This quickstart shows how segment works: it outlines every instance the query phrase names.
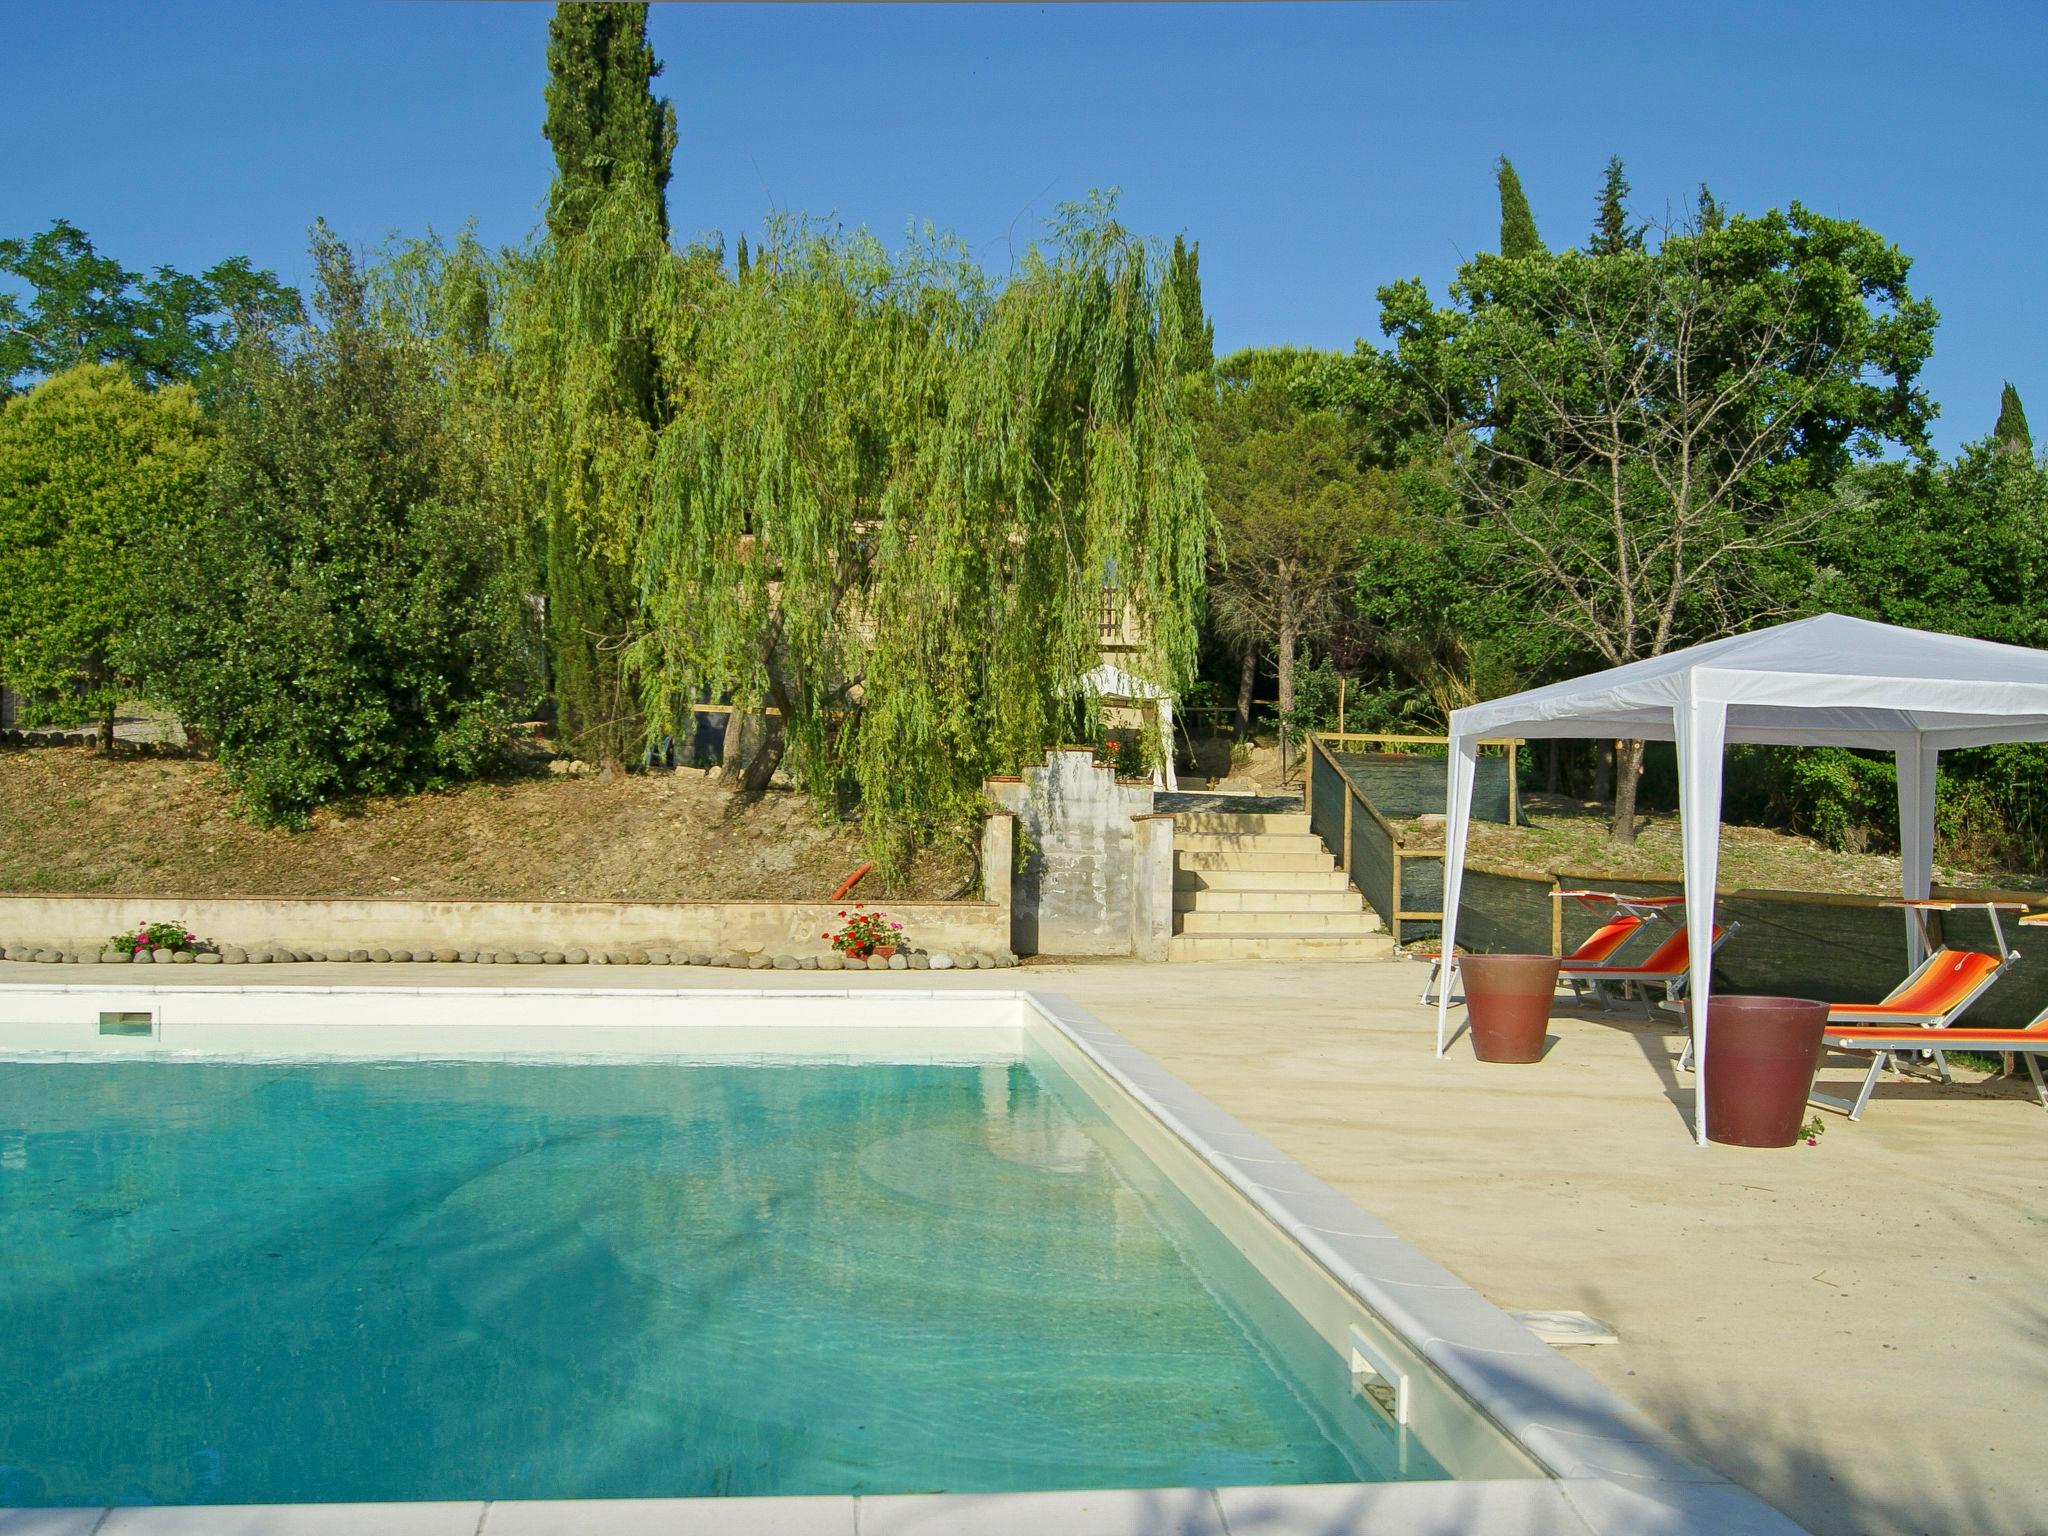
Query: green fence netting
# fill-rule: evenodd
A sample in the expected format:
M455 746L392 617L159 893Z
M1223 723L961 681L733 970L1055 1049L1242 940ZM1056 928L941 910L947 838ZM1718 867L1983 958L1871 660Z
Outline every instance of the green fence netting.
M1873 1001L1887 994L1907 974L1906 917L1901 909L1881 905L1878 899L1739 890L1721 894L1716 904L1717 921L1740 925L1719 951L1714 970L1715 987L1728 993L1801 996L1836 1002ZM1492 875L1467 868L1459 922L1460 945L1476 950L1539 952L1549 949L1549 882ZM2022 957L1971 1009L1967 1022L1986 1027L2022 1027L2048 1006L2048 942L2040 942L2036 932L2018 928L2006 918L2005 940ZM1936 919L1933 941L1995 954L1997 944L1984 912L1957 912ZM1575 872L1562 877L1567 887L1652 895L1681 894L1680 881L1613 879ZM1561 942L1566 952L1579 945L1608 914L1607 907L1564 901ZM1647 936L1622 957L1646 955L1651 941ZM2030 938L2041 953L2028 955Z
M1345 773L1383 817L1396 821L1444 812L1447 792L1446 757L1440 753L1338 751L1334 755ZM1509 758L1489 751L1478 758L1475 773L1472 814L1474 820L1507 823L1510 818Z
M1361 808L1354 807L1349 842L1345 850L1345 865L1353 884L1359 889L1368 905L1378 912L1397 943L1405 941L1394 915L1399 909L1394 883L1394 840L1385 826Z
M1312 749L1308 752L1310 829L1330 848L1339 847L1343 834L1345 787L1340 772L1321 751Z

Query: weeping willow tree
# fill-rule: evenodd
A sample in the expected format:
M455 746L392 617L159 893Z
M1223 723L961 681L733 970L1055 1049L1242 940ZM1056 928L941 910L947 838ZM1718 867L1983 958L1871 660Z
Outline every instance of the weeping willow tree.
M1081 728L1093 706L1078 681L1097 664L1101 605L1110 573L1141 619L1153 677L1176 688L1191 674L1210 518L1178 380L1198 317L1186 317L1161 257L1096 203L1067 210L1005 285L991 285L956 248L928 237L893 258L875 240L786 223L771 229L744 282L697 293L656 330L667 376L693 379L657 449L639 571L650 628L639 654L646 703L728 695L740 710L778 710L783 733L748 765L748 785L760 788L780 760L824 805L858 804L871 851L886 872L900 869L916 843L967 827L981 806L980 783Z

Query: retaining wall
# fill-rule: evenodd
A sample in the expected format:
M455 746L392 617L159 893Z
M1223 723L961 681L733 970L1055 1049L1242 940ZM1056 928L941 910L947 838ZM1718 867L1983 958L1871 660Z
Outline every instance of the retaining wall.
M390 899L190 898L176 896L0 895L0 944L98 952L114 934L134 931L142 922L177 921L206 939L230 946L324 950L356 948L631 951L640 949L799 956L831 952L823 934L842 925L837 913L858 896L842 901L478 901ZM903 925L905 941L923 951L1005 954L1012 940L1008 872L1013 862L1013 818L997 813L984 821L980 857L996 899L980 901L874 901Z

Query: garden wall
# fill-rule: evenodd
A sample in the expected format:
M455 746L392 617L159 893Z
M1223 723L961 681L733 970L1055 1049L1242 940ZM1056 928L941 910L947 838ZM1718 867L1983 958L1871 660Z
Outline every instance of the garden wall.
M132 931L143 921L175 921L222 945L323 950L374 948L537 951L583 948L597 953L648 949L802 955L829 952L822 933L839 927L840 902L698 901L650 902L341 900L327 899L129 897L0 895L0 944L98 952L113 934ZM1001 954L1010 949L1008 902L959 902L876 902L903 923L906 939L920 950Z
M830 953L824 934L841 926L842 901L477 901L380 899L192 898L169 896L0 895L0 946L98 953L114 934L132 932L142 922L173 921L224 947L326 951L359 949L630 952L638 950L797 957ZM995 901L874 901L903 925L905 942L920 951L1006 956L1010 950L1009 882L991 880ZM985 820L981 852L985 870L1007 871L1012 863L1013 818L998 814Z

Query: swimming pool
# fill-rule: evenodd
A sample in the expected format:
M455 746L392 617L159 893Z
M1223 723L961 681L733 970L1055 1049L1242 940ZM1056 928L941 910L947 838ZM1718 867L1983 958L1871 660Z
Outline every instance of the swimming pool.
M0 1223L12 1261L0 1286L0 1507L86 1508L473 1501L481 1515L529 1500L705 1499L762 1510L796 1494L812 1512L903 1497L1238 1489L1277 1508L1336 1489L1395 1508L1448 1490L1521 1513L1484 1529L1585 1530L1585 1503L1622 1474L1683 1500L1739 1492L1666 1456L1615 1401L1429 1262L1069 1004L1015 993L605 994L561 991L98 988L0 991Z

